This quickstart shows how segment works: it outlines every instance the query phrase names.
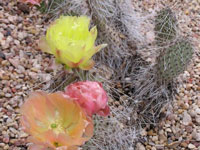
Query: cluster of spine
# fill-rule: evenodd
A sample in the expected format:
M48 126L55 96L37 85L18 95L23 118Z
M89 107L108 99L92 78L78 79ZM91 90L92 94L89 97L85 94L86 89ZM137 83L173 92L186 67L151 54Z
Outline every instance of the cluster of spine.
M177 32L176 33L177 27L177 21L175 16L171 10L170 8L166 8L162 10L158 12L158 13L155 20L155 32L157 43L157 44L162 46L163 45L169 43L174 39L176 38Z
M60 16L61 15L67 15L76 16L85 15L89 15L89 11L88 6L85 0L79 1L81 0L49 0L45 1L46 0L42 1L41 6L37 8L41 11L41 12L47 14L48 18L56 18Z
M134 39L128 35L128 29L126 25L124 23L122 19L123 16L129 15L130 14L123 13L121 8L122 2L118 0L109 0L111 1L103 0L88 0L88 5L92 13L92 19L94 23L97 26L99 33L98 43L108 43L108 48L103 51L102 51L97 55L95 59L99 62L103 63L109 66L115 73L120 68L123 61L127 58L132 55L135 55L136 50L136 46L135 39ZM114 74L113 79L113 80L117 80L116 76ZM129 1L131 0L125 0L127 1L125 2Z
M135 78L133 81L135 85L133 105L137 107L136 109L138 113L140 119L142 118L141 122L154 124L157 117L158 119L161 111L161 110L165 104L172 100L173 94L173 87L174 85L173 80L185 70L188 64L192 58L193 53L193 49L191 44L188 39L182 38L184 37L179 36L179 40L175 37L179 35L176 31L177 27L176 26L176 20L175 16L172 11L168 8L167 8L160 11L156 17L155 21L156 23L155 29L156 35L156 42L160 48L159 53L156 59L155 64L151 64L144 66L140 66L139 73L135 74Z
M183 39L184 40L179 40L177 41L173 44L164 49L160 54L157 59L157 66L156 64L157 70L157 76L159 81L163 83L170 83L170 81L171 81L181 73L183 73L191 59L192 59L193 51L192 45L188 41Z

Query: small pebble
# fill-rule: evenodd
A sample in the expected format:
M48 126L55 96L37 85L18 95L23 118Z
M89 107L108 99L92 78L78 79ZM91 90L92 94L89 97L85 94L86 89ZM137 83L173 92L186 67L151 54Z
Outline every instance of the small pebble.
M197 147L195 145L191 144L189 144L188 147L190 149L195 149Z

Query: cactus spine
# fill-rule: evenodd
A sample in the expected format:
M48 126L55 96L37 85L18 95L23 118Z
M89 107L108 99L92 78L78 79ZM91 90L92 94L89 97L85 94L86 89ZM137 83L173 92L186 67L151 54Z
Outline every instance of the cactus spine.
M193 51L192 45L186 40L178 40L173 44L163 50L160 54L157 59L157 66L156 64L157 70L158 80L162 81L160 82L168 83L173 80L173 78L177 77L179 74L183 72L191 59L192 59Z
M155 29L154 29L155 31L157 43L158 45L162 45L163 43L170 42L174 39L175 39L177 32L176 33L177 27L177 21L175 15L173 13L170 8L166 8L164 9L159 12L158 13L155 20Z

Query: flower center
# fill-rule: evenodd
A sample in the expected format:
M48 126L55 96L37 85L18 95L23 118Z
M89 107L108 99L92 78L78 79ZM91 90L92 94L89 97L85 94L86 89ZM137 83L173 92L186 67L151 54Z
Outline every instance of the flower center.
M54 124L51 124L51 128L53 129L57 128L58 125L56 123L52 123Z
M64 129L62 125L62 120L58 120L60 119L56 120L50 124L49 129L54 131L56 134L63 133L64 131Z
M58 142L54 142L54 146L57 147L59 147L59 143Z

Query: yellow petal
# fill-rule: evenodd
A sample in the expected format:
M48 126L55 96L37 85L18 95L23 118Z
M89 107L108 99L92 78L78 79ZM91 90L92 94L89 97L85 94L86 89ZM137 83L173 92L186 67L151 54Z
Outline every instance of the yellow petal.
M53 22L50 26L47 31L46 38L46 40L43 39L40 47L45 51L54 55L58 61L59 62L66 65L66 66L74 68L77 67L84 68L88 69L93 64L89 61L93 55L98 51L106 45L102 45L95 47L95 41L97 37L97 27L93 27L89 32L90 18L86 16L75 17L69 16L61 16L61 17Z
M84 58L83 56L83 61L80 65L80 66L84 65L85 67L84 63L85 64L89 63L90 65L90 62L88 62L91 57L103 48L104 48L108 45L106 44L103 44L99 45L93 48L89 51L86 53L85 54Z

